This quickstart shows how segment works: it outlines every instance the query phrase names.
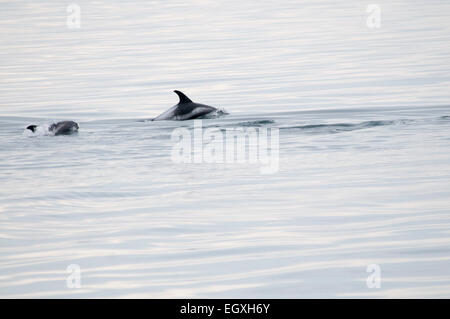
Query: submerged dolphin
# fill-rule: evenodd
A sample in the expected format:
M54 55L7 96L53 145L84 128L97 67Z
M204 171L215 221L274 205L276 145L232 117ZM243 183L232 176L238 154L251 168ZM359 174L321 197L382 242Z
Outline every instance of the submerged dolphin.
M48 127L48 131L54 134L55 135L68 135L77 132L79 128L79 126L76 122L70 121L64 121L60 122L54 123ZM26 129L30 130L34 133L37 129L37 125L29 125Z
M152 120L186 120L195 119L208 114L217 110L215 107L210 106L193 102L192 100L188 98L185 94L179 91L175 90L174 92L177 94L180 100L179 103L157 117Z

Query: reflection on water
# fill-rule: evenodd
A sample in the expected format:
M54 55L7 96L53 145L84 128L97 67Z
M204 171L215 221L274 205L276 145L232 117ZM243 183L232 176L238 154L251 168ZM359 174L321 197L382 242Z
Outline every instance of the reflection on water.
M129 1L77 1L81 9L81 29L67 29L67 4L18 1L0 4L0 97L0 297L450 297L449 128L449 3L435 0L423 4L413 1L379 1L383 16L380 30L366 28L366 4L358 1L331 3L324 1L266 1L255 3L228 1ZM147 121L178 102L173 89L183 90L196 101L225 109L231 114L203 121L203 127L215 130L235 127L280 128L280 160L278 173L261 176L258 164L176 164L171 161L171 132L178 127L193 128L193 122ZM76 120L80 125L79 135L29 137L23 130L29 124L43 124L61 120ZM73 263L81 267L81 289L67 289L67 267ZM366 283L370 263L381 267L381 288L369 289Z

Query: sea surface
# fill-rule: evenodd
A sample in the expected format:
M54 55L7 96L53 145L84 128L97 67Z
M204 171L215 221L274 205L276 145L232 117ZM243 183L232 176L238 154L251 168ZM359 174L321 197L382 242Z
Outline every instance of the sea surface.
M0 298L45 298L232 298L366 298L450 297L450 18L450 1L234 1L73 1L0 1ZM176 128L193 134L195 123L218 134L228 129L278 132L277 170L263 174L260 162L180 163L173 158ZM174 89L184 91L192 100L224 109L228 115L195 121L149 121L178 102ZM44 130L49 123L68 119L79 123L79 134L53 137ZM378 26L369 21L374 6L367 13L368 4L375 4L381 13ZM45 128L32 135L24 129L32 123ZM71 16L80 8L80 28Z

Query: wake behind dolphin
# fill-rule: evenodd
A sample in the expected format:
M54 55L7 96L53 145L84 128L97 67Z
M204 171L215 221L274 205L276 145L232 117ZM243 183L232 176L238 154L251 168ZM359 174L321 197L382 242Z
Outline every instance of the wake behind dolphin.
M212 113L219 110L214 107L194 102L190 99L183 93L181 91L175 90L174 92L178 95L179 99L179 103L157 117L151 120L153 121L164 120L186 120L195 119Z

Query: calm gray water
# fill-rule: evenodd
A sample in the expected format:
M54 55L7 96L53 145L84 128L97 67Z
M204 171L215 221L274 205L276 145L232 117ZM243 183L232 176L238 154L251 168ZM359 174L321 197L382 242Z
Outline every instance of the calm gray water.
M247 297L252 298L345 297L450 297L450 44L449 1L376 1L381 9L381 28L367 27L367 1L202 1L75 1L81 7L81 28L69 29L66 23L68 3L57 1L0 1L0 297ZM171 90L180 89L196 101L224 108L230 115L203 120L203 126L219 132L226 128L279 128L279 171L261 175L260 165L247 163L174 163L171 157L173 130L181 126L193 130L193 121L146 122L178 102ZM80 133L70 136L31 135L23 132L26 125L73 119L80 124ZM81 288L68 288L69 264L81 268ZM381 288L369 288L367 266L379 265Z

